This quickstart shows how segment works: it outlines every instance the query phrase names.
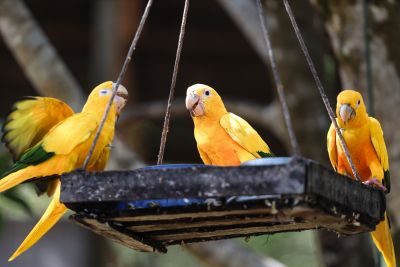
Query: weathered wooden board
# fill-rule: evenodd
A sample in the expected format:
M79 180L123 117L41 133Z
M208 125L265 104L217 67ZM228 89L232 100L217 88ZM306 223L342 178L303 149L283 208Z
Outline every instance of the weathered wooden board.
M70 173L63 176L62 194L62 201L68 203L74 203L96 201L103 201L157 199L177 198L216 197L244 195L300 194L306 192L305 185L306 171L304 163L298 159L284 165L226 167L204 166L185 167L177 169L141 169L129 171L114 171L91 173L80 171Z
M127 246L142 251L156 251L165 252L168 245L205 241L237 237L314 229L328 229L343 235L350 235L374 230L377 223L382 220L385 209L385 198L382 192L335 173L313 161L295 156L280 162L266 165L244 166L237 167L187 166L172 169L167 167L140 169L131 171L121 171L90 173L79 171L62 175L62 184L61 201L77 213L71 217L80 224L92 230ZM145 199L160 200L182 198L197 200L186 205L166 206L158 204L143 208L138 208L131 204ZM252 198L244 198L231 201L231 196L256 196ZM201 201L206 198L214 201Z

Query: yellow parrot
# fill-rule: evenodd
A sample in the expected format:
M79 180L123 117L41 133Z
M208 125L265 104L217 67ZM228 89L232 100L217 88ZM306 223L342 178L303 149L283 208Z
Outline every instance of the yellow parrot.
M36 178L52 176L59 176L63 173L71 171L82 166L91 145L107 104L111 96L113 83L109 81L101 84L94 88L81 112L76 114L64 103L58 100L50 98L29 98L19 102L14 106L14 110L8 117L4 130L3 139L18 161L12 167L3 174L0 183L0 193L23 182ZM88 166L88 171L104 170L109 155L110 145L113 139L116 120L127 100L128 92L123 86L119 86L107 119L95 149ZM60 182L57 178L47 192L53 198L43 216L9 260L11 261L35 244L65 213L68 209L59 201L60 193Z
M338 95L336 108L337 122L339 126L357 170L363 182L377 187L387 192L390 192L390 179L388 155L385 143L382 129L379 122L374 118L368 116L364 102L360 93L352 90L344 90ZM388 267L396 267L396 261L393 243L390 232L388 219L385 212L385 219L377 225L376 230L371 233L374 243L383 256ZM338 173L350 176L354 179L353 174L339 141L333 123L327 133L327 147L331 163L333 167Z
M234 114L227 111L221 98L215 90L207 85L200 84L196 84L187 88L186 101L186 107L189 111L193 119L194 125L194 134L200 156L204 163L209 165L230 166L240 165L240 163L257 158L273 156L268 146L254 129L245 120Z

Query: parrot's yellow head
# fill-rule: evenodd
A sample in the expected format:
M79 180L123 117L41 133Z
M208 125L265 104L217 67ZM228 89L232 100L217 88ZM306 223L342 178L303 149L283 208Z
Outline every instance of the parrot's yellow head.
M94 88L90 94L86 103L82 111L99 111L103 112L109 101L112 94L112 88L114 83L112 81L108 81L101 84ZM113 106L115 110L118 116L125 105L128 97L128 91L124 86L120 85L119 86L113 101Z
M343 90L337 97L337 102L336 113L338 120L339 126L343 128L355 126L361 126L365 121L368 116L364 102L362 97L360 93L356 91L352 90Z
M212 88L206 85L200 84L191 85L187 90L185 103L186 107L189 111L192 117L198 117L219 118L227 112L225 107L221 98L216 91Z

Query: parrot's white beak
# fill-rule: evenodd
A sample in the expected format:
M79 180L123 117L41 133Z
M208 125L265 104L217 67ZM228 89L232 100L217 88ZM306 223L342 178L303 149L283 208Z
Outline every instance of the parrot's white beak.
M190 88L187 91L187 93L185 101L186 107L190 113L192 117L194 117L203 116L205 112L204 111L203 102L202 104L200 96L196 95L192 90L189 90Z
M347 104L342 104L339 109L339 114L344 123L345 123L354 118L356 114L355 110L349 105Z
M119 115L121 111L124 107L127 101L128 97L128 92L126 88L122 85L119 85L118 90L117 88L116 94L114 100L115 105L117 110L117 114Z

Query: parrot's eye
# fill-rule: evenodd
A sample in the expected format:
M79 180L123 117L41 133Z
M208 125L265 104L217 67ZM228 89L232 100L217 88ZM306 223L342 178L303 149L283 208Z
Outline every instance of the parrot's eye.
M209 96L210 95L210 91L208 90L206 90L205 93L206 96Z
M111 92L108 90L101 90L99 93L100 96L104 96L109 94Z
M357 105L360 105L361 101L359 99L357 102Z

